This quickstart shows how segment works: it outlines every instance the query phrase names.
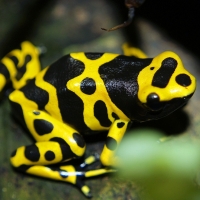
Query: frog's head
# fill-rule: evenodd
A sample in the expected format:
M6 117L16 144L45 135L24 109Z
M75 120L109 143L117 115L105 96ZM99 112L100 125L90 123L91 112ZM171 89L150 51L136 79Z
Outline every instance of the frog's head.
M161 54L154 58L149 66L145 67L138 75L138 82L139 86L138 95L139 102L140 102L147 115L149 115L148 119L157 119L165 116L169 114L185 104L188 100L193 94L195 90L196 86L196 81L193 75L192 75L184 68L181 60L177 54L168 51Z

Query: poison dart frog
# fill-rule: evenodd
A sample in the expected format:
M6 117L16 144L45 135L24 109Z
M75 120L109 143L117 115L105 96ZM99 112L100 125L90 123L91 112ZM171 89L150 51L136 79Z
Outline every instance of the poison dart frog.
M26 127L35 139L35 144L19 147L12 154L10 159L12 166L18 170L26 173L51 179L69 182L77 186L87 197L91 197L91 193L89 187L85 185L82 178L94 176L115 171L112 166L116 167L121 160L115 156L115 152L126 131L129 123L133 121L145 122L145 121L158 119L166 116L185 104L193 94L195 90L196 84L195 78L184 68L181 60L175 53L168 51L160 54L154 58L148 58L142 52L127 45L124 45L124 55L108 53L71 53L62 57L51 65L41 70L40 67L39 57L40 53L39 49L29 42L26 41L21 44L21 49L16 49L7 54L0 62L0 88L2 90L8 81L11 81L15 90L9 94L9 99L14 116ZM85 168L98 159L98 156L92 155L86 159L80 166L66 165L68 160L82 157L86 149L86 145L84 139L85 134L94 134L99 131L109 131L101 154L99 158L104 167L87 171ZM53 164L60 164L56 168Z

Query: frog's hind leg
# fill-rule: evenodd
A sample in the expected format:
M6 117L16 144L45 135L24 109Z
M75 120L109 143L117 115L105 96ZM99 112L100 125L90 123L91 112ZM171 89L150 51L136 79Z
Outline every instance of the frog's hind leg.
M16 104L15 102L12 102L11 105L17 108L18 115L21 115L22 120L37 142L32 145L19 147L12 156L11 161L14 167L20 168L20 166L43 165L57 164L58 163L67 161L74 158L79 158L84 154L86 146L83 137L79 134L80 133L68 125L63 123L63 122L56 119L44 111L39 110L23 105Z
M22 172L55 180L63 181L71 183L77 186L87 197L91 197L89 187L86 186L82 180L84 178L98 175L110 172L109 170L103 169L87 171L86 167L96 161L97 157L91 156L84 161L81 165L77 167L72 165L67 165L63 166L60 164L74 158L80 158L84 154L86 146L84 140L78 131L54 117L53 117L46 112L47 111L39 110L37 104L25 98L21 91L15 90L10 96L10 100L13 111L16 117L20 118L22 123L26 126L33 136L37 142L31 145L19 147L12 155L10 160L12 165L18 170ZM56 164L59 167L55 167Z
M147 58L147 55L142 51L138 48L133 47L129 46L129 45L128 43L124 43L122 47L122 48L124 55L129 56L133 56L139 58Z
M40 63L39 57L41 53L40 49L34 46L34 45L27 41L26 41L22 43L20 49L16 49L11 51L6 56L1 59L0 64L0 91L2 91L6 84L10 81L11 81L14 89L18 89L25 85L26 84L28 80L33 79L39 72L41 68Z
M60 166L55 168L54 164L56 165L74 158L78 158L82 156L85 150L85 144L83 147L81 140L81 136L79 137L76 131L75 135L70 132L68 137L66 134L66 138L57 137L53 137L48 141L41 141L31 145L27 146L23 146L16 149L12 154L10 160L13 167L17 170L26 173L55 180L69 182L78 186L77 181L77 177L81 175L82 173L77 174L75 167L71 165L65 166ZM70 143L67 142L68 138L72 142ZM85 187L80 189L86 191ZM81 148L77 143L81 144Z
M39 110L36 103L26 98L21 91L15 90L10 96L10 102L15 116L21 119L22 124L24 124L30 132L35 139L37 143L27 146L23 146L14 151L12 155L10 160L12 165L18 170L27 173L56 180L65 181L70 183L75 184L75 178L69 176L69 178L64 177L63 172L61 175L59 170L55 170L51 165L57 164L60 165L60 163L67 161L74 158L79 158L84 154L86 146L83 137L79 133L79 132L63 122L52 116L47 112L43 110ZM76 172L73 166L67 166L67 170L72 173Z
M33 135L37 142L34 144L27 146L23 146L14 151L10 159L11 163L17 170L34 175L61 181L68 182L77 186L87 197L91 197L91 195L89 187L85 185L82 179L107 173L114 171L111 169L100 169L88 170L85 168L100 158L96 156L91 156L86 159L81 165L77 167L72 165L62 165L60 164L73 158L79 158L84 154L86 146L84 141L80 134L76 130L54 118L44 111L27 108L21 105L23 111L24 121L26 125ZM59 165L56 168L54 164Z

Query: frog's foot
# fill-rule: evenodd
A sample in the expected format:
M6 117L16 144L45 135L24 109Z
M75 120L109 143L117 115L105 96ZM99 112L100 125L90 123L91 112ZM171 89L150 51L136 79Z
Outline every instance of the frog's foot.
M96 153L86 158L82 164L80 164L80 166L76 169L81 170L83 170L85 172L84 176L87 177L91 177L96 176L107 173L115 172L118 170L111 168L107 167L107 168L94 169L90 170L85 170L87 167L95 162L100 160L100 158L99 154Z
M77 172L77 176L76 185L82 192L86 197L91 198L92 196L90 188L86 185L85 184L83 180L83 179L87 177L91 177L105 174L106 173L116 172L117 171L113 169L103 168L105 169L101 168L103 169L98 169L86 171L85 173L79 172Z
M100 159L98 154L94 154L85 159L83 163L76 167L67 165L65 166L60 166L58 172L59 170L60 176L61 176L65 177L67 182L70 182L78 187L87 198L91 198L92 196L90 188L86 185L85 186L84 179L86 178L101 175L107 173L116 172L116 170L110 168L106 168L87 170L87 167Z
M88 198L92 198L92 194L90 189L89 186L88 186L85 184L83 179L85 178L84 172L76 172L77 179L76 180L76 185L79 190Z
M87 178L86 174L89 172L84 170L90 165L99 160L99 154L96 153L92 155L86 158L83 163L82 163L76 168L77 178L76 185L82 192L87 198L91 198L92 196L90 189L87 185L86 186L83 180L86 176Z
M44 160L40 159L39 161L33 160L33 159L29 161L28 158L30 158L27 149L30 150L31 148L31 153L35 156L38 151L37 148L32 148L36 146L32 145L31 146L18 148L12 155L11 160L12 165L19 171L38 176L50 179L66 182L70 183L77 186L83 193L86 197L91 198L92 196L90 190L88 186L84 184L84 180L85 178L100 175L111 172L114 172L114 170L105 168L88 170L87 167L96 161L100 159L99 158L98 154L95 154L86 158L82 164L77 166L71 165L60 165L60 162L55 163L51 163L50 159L48 160ZM48 145L43 145L47 143L43 142L37 143L37 147L43 146L42 150L40 147L40 155L46 155L48 154L44 152L50 152L45 149L46 147L49 148ZM55 142L49 141L48 140L47 144L51 143L51 148L55 150L56 146L60 147ZM57 160L62 161L62 156L61 158L57 156L54 160L57 161ZM22 159L25 154L27 156ZM47 155L46 158L50 158ZM44 157L46 156L42 156L42 158ZM32 157L35 158L37 157Z
M80 169L84 169L88 167L90 165L100 160L100 157L98 153L94 153L94 154L86 158L83 162L83 164L82 162L79 166Z

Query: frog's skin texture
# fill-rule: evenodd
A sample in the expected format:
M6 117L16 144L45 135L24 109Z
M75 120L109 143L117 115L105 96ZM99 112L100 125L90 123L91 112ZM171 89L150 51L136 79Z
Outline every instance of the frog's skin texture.
M24 42L21 46L21 50L14 50L1 60L0 69L0 88L2 89L9 80L13 83L14 91L8 96L11 104L13 113L18 120L27 128L36 140L35 144L20 147L14 151L11 157L11 163L17 170L42 177L69 182L78 186L87 197L91 197L90 190L81 180L81 178L94 176L105 173L115 171L110 168L97 169L88 171L83 168L96 160L97 156L93 155L88 158L78 167L65 164L63 162L83 156L86 146L84 139L84 134L93 134L97 131L101 131L108 130L108 135L103 150L100 156L100 160L104 166L117 166L118 159L114 154L130 122L135 120L141 122L162 118L166 116L185 104L195 91L196 83L195 78L184 68L181 60L174 52L164 52L154 58L146 58L146 55L139 50L127 46L123 46L125 55L121 55L108 53L72 53L61 58L40 72L39 53L38 49L28 42ZM52 167L51 164L57 164L60 163L60 167Z

